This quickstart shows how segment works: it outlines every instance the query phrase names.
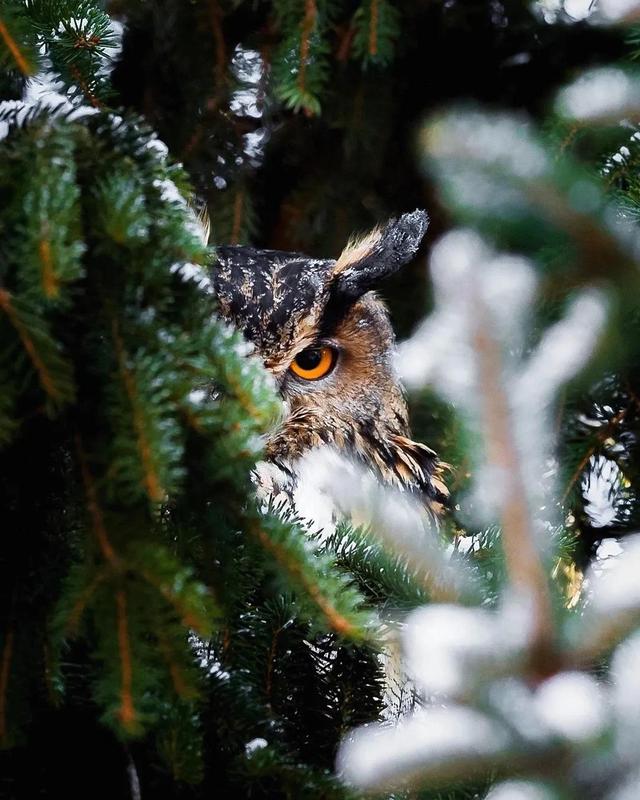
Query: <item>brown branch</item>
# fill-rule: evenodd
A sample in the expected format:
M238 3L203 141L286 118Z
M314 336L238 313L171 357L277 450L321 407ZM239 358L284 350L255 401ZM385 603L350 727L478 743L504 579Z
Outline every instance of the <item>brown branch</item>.
M102 583L106 576L106 572L102 569L94 578L89 585L85 587L79 598L75 602L68 619L66 626L66 631L67 635L72 636L76 635L80 620L87 606L89 601L95 592L98 586Z
M215 70L216 77L220 85L224 82L227 59L225 38L222 26L222 13L217 0L209 0L208 5L209 19L216 47Z
M40 260L42 267L42 280L43 292L47 298L53 298L59 296L60 286L60 282L55 272L50 241L48 237L49 231L47 222L45 221L42 227L42 235L38 245L38 251Z
M14 631L11 626L6 634L0 665L0 742L5 743L8 735L7 724L7 692L9 681L13 656L14 636Z
M231 646L231 634L229 626L225 626L223 630L222 645L222 654L227 654Z
M557 187L547 181L540 180L527 182L524 190L543 216L568 234L576 243L579 254L582 258L583 276L590 277L601 277L605 269L608 278L612 271L622 277L636 278L637 269L634 261L619 242L607 231L602 227L594 226L592 217L571 207ZM566 291L564 283L562 288Z
M207 113L203 115L182 149L183 160L195 151L199 146L206 130L210 128L208 121L219 109L224 98L226 83L227 53L226 44L222 23L222 12L217 0L208 0L208 18L215 43L214 86L214 91L204 104Z
M145 432L144 419L140 406L135 380L132 371L127 365L127 354L121 337L118 330L117 320L113 319L112 326L112 332L120 374L131 406L136 437L144 474L143 482L149 498L154 502L161 502L164 497L164 491L159 480L153 458L152 449Z
M504 480L503 495L500 511L502 531L502 541L509 578L515 588L528 594L533 602L534 614L534 625L532 645L532 666L536 672L544 672L548 667L553 650L554 630L552 606L547 578L535 541L535 533L532 528L526 489L511 423L511 412L502 381L502 358L499 345L495 340L488 324L486 308L478 292L476 298L476 325L473 337L473 344L478 360L479 386L482 421L489 465L497 467Z
M158 640L159 649L168 669L175 692L181 698L186 699L193 698L196 694L195 689L187 684L178 665L172 656L171 648L166 638L160 631L156 631Z
M371 0L370 19L368 51L370 56L375 57L378 52L378 0Z
M75 442L81 474L87 500L87 505L93 524L93 531L105 559L112 567L119 569L120 561L109 539L101 508L99 504L95 483L88 467L85 454L79 434L75 434Z
M620 614L615 613L591 623L574 649L566 654L565 669L590 669L604 655L610 652L633 631L637 629L640 619L640 613L636 610L631 610Z
M230 244L238 244L240 240L240 236L243 218L244 204L244 191L238 187L234 201L233 219L230 240Z
M18 45L15 40L11 35L7 27L0 17L0 35L14 59L19 70L26 76L30 75L33 71L29 65L28 61L22 53Z
M584 127L580 122L573 122L569 128L565 136L558 146L558 151L555 157L557 161L572 144L578 132Z
M299 90L304 94L306 91L306 72L310 49L310 41L316 21L317 15L317 6L315 0L305 0L305 10L301 28L300 49L299 70L297 82Z
M349 25L342 33L336 53L336 60L342 64L348 60L352 44L356 31L355 27L353 25Z
M125 729L131 729L136 721L136 714L133 702L132 691L132 665L129 636L126 593L121 589L116 592L117 625L118 633L118 643L121 665L121 688L120 692L121 700L118 716Z
M93 107L97 109L102 109L103 105L93 92L79 70L75 65L71 65L69 69L72 76L87 98Z
M205 636L207 632L205 623L189 610L175 593L160 580L159 580L151 573L146 570L142 569L139 574L152 586L156 589L175 610L181 618L181 622L185 627L193 629L201 636Z
M34 343L27 330L21 321L11 301L11 294L6 290L0 288L0 307L6 314L17 333L39 377L40 383L46 394L55 399L60 399L61 395L52 378L44 362L40 356Z

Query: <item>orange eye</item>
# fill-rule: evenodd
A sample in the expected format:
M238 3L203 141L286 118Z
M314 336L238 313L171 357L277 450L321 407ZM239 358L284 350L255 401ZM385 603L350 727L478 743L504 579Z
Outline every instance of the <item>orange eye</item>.
M335 364L337 354L334 348L327 346L320 347L310 347L300 352L295 358L290 366L290 370L297 376L306 380L316 380L326 376L332 369Z

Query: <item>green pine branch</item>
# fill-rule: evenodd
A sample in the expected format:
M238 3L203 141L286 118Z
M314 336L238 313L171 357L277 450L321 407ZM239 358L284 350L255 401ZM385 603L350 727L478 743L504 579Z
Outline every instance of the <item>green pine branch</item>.
M36 72L40 61L37 50L36 32L32 28L27 9L23 3L10 0L3 7L0 16L0 65L5 69L18 71L22 76L27 77Z
M370 638L371 617L362 607L362 598L347 579L333 568L333 560L328 553L310 551L303 532L295 526L274 516L248 519L247 526L250 534L271 559L276 572L280 577L283 587L293 586L296 590L296 596L309 616L321 629L327 628L349 640L364 641Z
M353 55L366 67L371 65L382 66L387 66L394 57L396 43L401 31L399 10L387 0L363 0L354 17L355 34L353 40Z
M331 48L328 38L332 9L331 0L305 0L304 4L288 0L278 0L274 10L281 32L281 42L273 62L273 81L276 97L282 101L286 107L296 112L303 111L310 116L319 115L321 110L321 99L329 78L329 59Z

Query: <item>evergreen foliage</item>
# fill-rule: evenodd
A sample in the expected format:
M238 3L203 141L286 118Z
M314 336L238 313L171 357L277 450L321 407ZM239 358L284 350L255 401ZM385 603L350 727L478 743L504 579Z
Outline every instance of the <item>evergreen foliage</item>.
M467 139L438 135L438 123L428 133L430 182L426 188L412 138L426 111L462 96L519 108L540 117L553 92L578 67L628 53L622 30L546 20L520 0L394 4L385 0L280 0L276 2L7 0L0 9L0 204L0 496L4 541L0 572L0 794L12 799L37 796L188 797L348 798L358 796L335 777L335 753L348 730L379 718L383 710L382 628L430 600L431 585L420 572L365 531L341 527L327 543L314 542L298 521L256 508L249 473L261 454L261 438L279 413L273 388L240 339L217 320L207 274L211 259L195 209L207 204L215 243L245 242L332 256L351 234L401 210L428 205L437 233L454 214L506 247L535 257L545 280L533 340L561 313L567 293L588 280L608 280L614 307L609 334L592 374L566 388L558 418L567 524L556 535L554 596L576 601L579 572L602 538L635 530L639 514L635 492L640 388L636 384L635 250L611 234L608 215L613 198L634 224L640 207L638 134L627 126L597 128L555 115L544 134L517 129L513 152L473 157L486 115L474 109L465 119ZM417 432L454 466L452 508L441 535L472 571L483 603L495 605L506 578L497 527L471 526L455 508L474 476L473 437L449 403L424 392L412 398ZM428 290L419 264L393 280L387 293L401 334L423 317ZM613 463L617 471L610 485L613 515L605 526L593 523L585 488ZM518 166L518 148L533 148L545 162L534 191ZM442 800L485 791L483 783L437 794ZM576 208L572 188L579 182L591 205ZM457 78L460 52L474 67ZM485 188L471 197L464 186Z

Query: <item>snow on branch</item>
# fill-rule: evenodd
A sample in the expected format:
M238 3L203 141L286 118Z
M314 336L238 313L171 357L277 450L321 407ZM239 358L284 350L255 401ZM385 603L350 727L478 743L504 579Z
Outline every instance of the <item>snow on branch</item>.
M617 123L621 117L637 119L640 113L640 77L616 67L601 67L586 72L575 81L561 90L556 103L556 109L562 116L582 121Z
M552 530L561 523L553 472L552 410L559 390L585 366L598 343L606 321L606 300L599 291L589 288L573 297L561 318L532 343L527 329L535 300L537 280L533 266L524 258L495 253L475 232L460 229L445 236L434 248L431 265L436 311L400 349L398 363L406 383L414 389L430 383L457 408L471 432L477 432L475 484L466 504L467 515L482 526L499 520L508 578L495 609L460 604L457 597L412 611L401 633L405 668L421 698L421 708L392 726L387 723L355 730L345 738L338 756L338 769L344 780L363 791L444 786L497 774L519 777L494 786L486 800L551 800L566 792L577 797L593 776L592 758L599 752L598 778L603 788L597 797L630 798L640 785L636 766L640 752L640 681L640 639L636 634L624 640L640 623L640 593L637 588L640 544L634 540L611 570L589 575L590 600L580 615L555 608L550 587ZM602 682L586 670L621 643L614 655L610 682ZM371 521L391 532L393 511L385 498L384 511ZM445 563L435 539L428 550L430 563ZM402 533L394 546L404 554L411 535Z

